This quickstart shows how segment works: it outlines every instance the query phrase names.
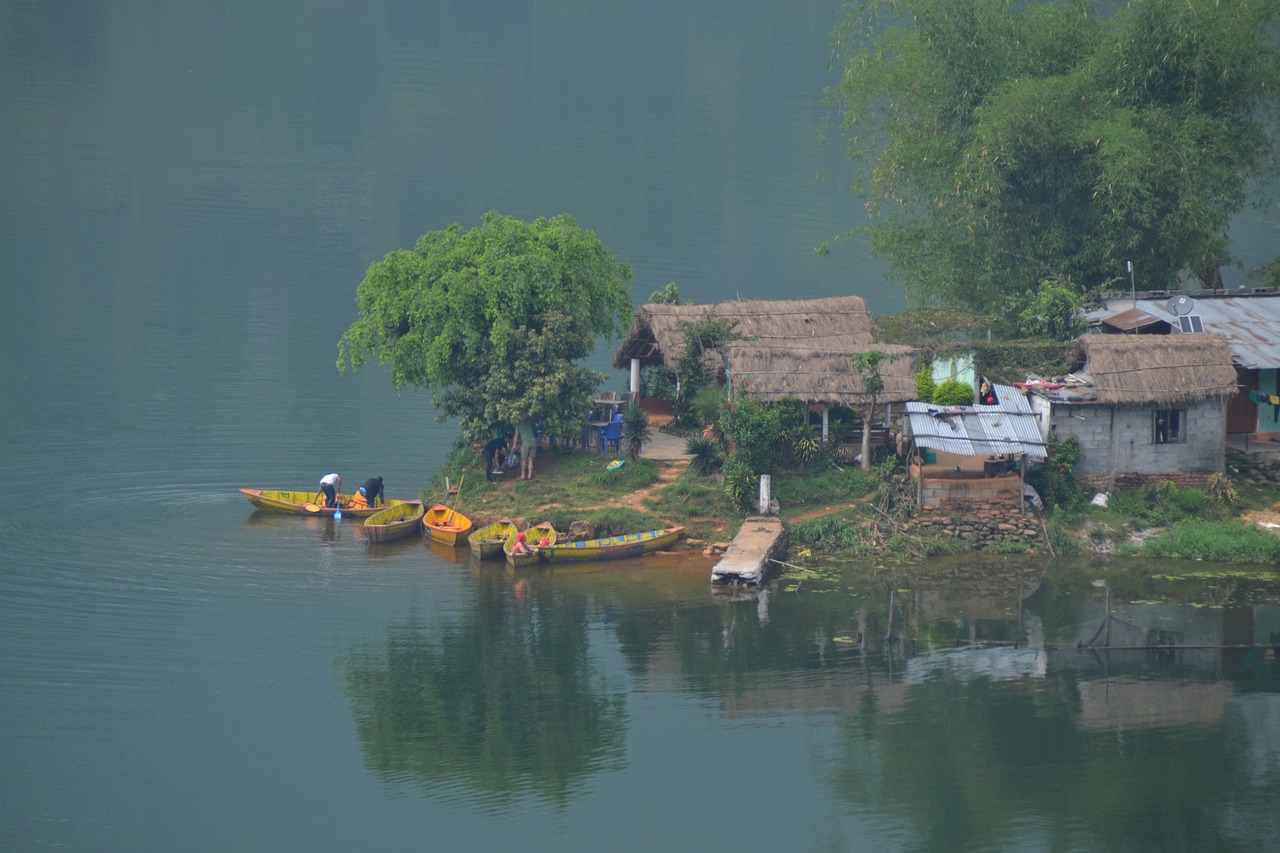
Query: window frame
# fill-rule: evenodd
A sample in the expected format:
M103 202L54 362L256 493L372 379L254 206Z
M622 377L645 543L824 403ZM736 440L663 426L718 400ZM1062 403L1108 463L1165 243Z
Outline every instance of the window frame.
M1152 443L1156 445L1177 444L1183 444L1186 440L1185 432L1186 410L1178 408L1160 408L1152 411Z

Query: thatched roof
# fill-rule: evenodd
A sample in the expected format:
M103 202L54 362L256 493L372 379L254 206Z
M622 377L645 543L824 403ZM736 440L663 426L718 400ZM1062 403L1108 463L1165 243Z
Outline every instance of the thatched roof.
M804 341L833 353L854 353L867 349L875 342L874 323L864 300L856 295L820 299L781 301L757 300L737 300L698 306L679 306L646 303L637 309L632 327L616 351L612 364L617 369L626 369L632 358L637 358L643 367L659 363L672 370L686 341L680 323L695 324L706 315L737 321L734 333L758 343L793 347Z
M1079 340L1078 353L1088 385L1070 396L1080 402L1094 402L1106 404L1162 404L1171 405L1233 395L1237 392L1237 380L1226 338L1216 334L1126 335L1089 334Z
M853 352L835 352L814 342L803 340L790 344L751 342L734 342L725 347L731 380L754 398L767 401L790 397L807 402L859 406L870 401L863 389L863 377L853 369L851 359ZM857 350L875 349L898 358L881 364L880 372L885 388L876 395L877 403L898 403L916 399L918 394L914 378L913 349L902 345L874 344Z

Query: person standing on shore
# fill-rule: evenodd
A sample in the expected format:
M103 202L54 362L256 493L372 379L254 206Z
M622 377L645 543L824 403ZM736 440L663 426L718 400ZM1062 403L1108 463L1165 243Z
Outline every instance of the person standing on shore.
M534 460L536 456L538 445L538 441L535 429L530 419L525 419L520 423L517 433L518 445L521 457L521 479L532 480L534 472Z

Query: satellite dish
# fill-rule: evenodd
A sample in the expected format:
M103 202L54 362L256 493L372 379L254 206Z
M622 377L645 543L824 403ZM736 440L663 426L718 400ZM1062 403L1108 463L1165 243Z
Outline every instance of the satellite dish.
M1194 302L1190 297L1183 295L1171 297L1167 303L1167 308L1170 313L1176 316L1183 316L1188 314L1193 310Z

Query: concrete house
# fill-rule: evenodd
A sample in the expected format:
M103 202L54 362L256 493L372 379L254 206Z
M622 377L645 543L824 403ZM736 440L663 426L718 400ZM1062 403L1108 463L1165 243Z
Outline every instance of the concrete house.
M1103 295L1100 308L1089 313L1090 321L1104 334L1175 335L1195 336L1205 333L1219 334L1227 339L1241 392L1229 401L1227 412L1227 433L1255 441L1280 440L1280 294L1273 291L1236 289L1223 291L1197 291L1175 294L1165 292Z
M1170 480L1182 487L1201 487L1224 467L1227 438L1227 402L1237 393L1236 376L1226 339L1216 334L1174 335L1117 335L1089 334L1078 340L1077 369L1057 383L1030 383L1031 402L1046 436L1062 441L1074 435L1084 452L1076 472L1081 486L1101 490L1136 487L1148 483Z

